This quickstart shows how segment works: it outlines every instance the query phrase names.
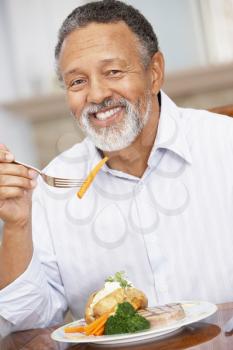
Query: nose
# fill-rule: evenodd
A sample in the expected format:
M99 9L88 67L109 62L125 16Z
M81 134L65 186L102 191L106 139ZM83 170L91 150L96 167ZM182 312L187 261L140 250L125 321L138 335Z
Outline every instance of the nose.
M95 103L97 104L102 102L106 99L112 97L112 92L110 88L102 79L96 77L89 81L89 86L87 96L87 102L90 103Z

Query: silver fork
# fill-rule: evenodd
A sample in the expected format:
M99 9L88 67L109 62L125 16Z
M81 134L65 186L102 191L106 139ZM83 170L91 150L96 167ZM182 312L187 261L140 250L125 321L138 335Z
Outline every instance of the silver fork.
M38 169L32 166L15 160L13 163L16 164L24 166L27 168L32 169L38 173L46 183L50 186L62 188L68 188L77 187L81 187L85 182L85 180L83 179L76 179L62 178L50 176L42 172Z

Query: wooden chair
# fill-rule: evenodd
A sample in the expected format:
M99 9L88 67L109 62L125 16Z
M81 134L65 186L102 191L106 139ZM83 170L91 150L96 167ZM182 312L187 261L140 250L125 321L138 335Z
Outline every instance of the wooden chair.
M223 106L221 106L209 109L212 112L225 115L232 117L233 117L233 104L229 105Z

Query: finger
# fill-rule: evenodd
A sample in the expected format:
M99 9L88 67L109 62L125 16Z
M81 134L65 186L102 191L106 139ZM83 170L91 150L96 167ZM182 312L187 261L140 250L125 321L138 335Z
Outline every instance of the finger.
M0 149L0 162L12 162L14 159L14 155L10 152L6 150L2 149Z
M0 163L0 175L10 175L22 177L28 178L32 178L36 176L33 176L33 172L24 166L10 163Z
M24 189L17 187L0 187L0 201L3 201L9 199L19 198L24 196Z
M19 187L25 189L31 189L35 187L36 185L36 181L34 178L33 180L22 177L7 175L0 175L0 187Z
M1 143L0 144L0 150L3 150L8 151L10 150L6 147L7 146Z

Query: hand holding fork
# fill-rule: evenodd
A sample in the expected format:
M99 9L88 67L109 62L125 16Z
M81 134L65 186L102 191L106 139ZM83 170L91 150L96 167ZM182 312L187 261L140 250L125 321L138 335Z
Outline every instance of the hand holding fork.
M12 162L15 164L21 165L27 168L32 169L41 175L42 179L49 185L54 187L67 188L76 187L80 187L80 189L77 194L77 196L81 199L87 190L90 186L98 172L101 168L107 161L109 157L104 157L104 158L100 160L97 164L91 171L85 180L81 179L77 179L63 178L50 176L42 172L38 169L36 168L21 162L15 161Z
M14 160L11 162L14 164L20 165L33 170L39 174L45 182L46 183L50 186L64 188L80 187L84 184L85 180L83 179L76 179L62 178L50 176L46 174L40 170L30 165Z
M90 186L101 167L105 164L109 157L102 158L99 163L94 167L86 178L87 179L75 179L55 177L48 175L36 168L27 164L20 162L16 161L13 155L4 145L0 145L0 205L2 200L14 198L20 198L26 191L34 189L36 185L35 177L39 174L47 185L59 188L70 188L75 187L80 188L77 194L78 198L82 198L84 194Z

